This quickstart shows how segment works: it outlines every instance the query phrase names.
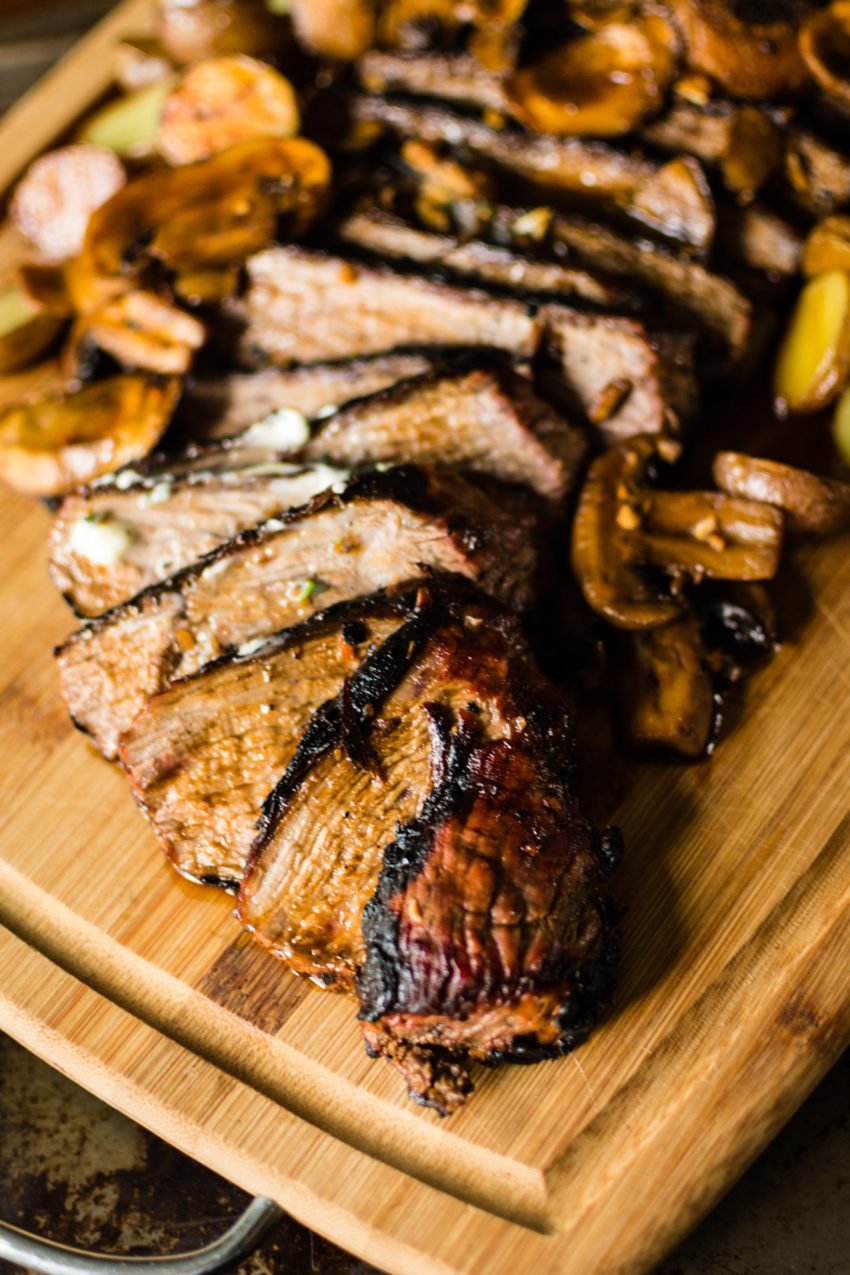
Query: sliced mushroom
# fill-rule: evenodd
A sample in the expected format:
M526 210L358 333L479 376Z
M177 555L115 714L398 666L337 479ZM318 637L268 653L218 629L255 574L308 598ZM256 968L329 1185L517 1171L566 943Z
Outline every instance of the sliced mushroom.
M830 404L842 390L850 377L850 275L842 271L832 270L816 276L807 283L800 294L780 349L775 374L775 392L778 410L796 413L812 412Z
M672 0L672 8L685 42L688 63L691 67L708 75L732 96L748 99L783 98L798 92L805 82L806 71L798 44L799 17L811 7L802 0L779 0L767 6L740 0Z
M839 0L811 16L800 31L799 47L806 66L821 89L844 108L850 108L850 1Z
M62 328L62 320L36 307L17 283L0 288L0 374L7 374L29 366L42 356L58 336Z
M721 161L721 170L726 187L736 195L742 203L749 203L778 167L782 159L782 141L781 134L775 123L764 110L745 105L736 110L731 119L728 143Z
M264 196L271 198L275 217L284 219L286 232L296 237L305 232L322 206L330 181L330 165L324 153L312 143L302 138L253 140L232 147L196 164L151 172L132 181L92 216L82 254L69 267L69 287L77 310L86 314L117 295L138 286L150 261L152 244L168 222L196 215L202 223L205 215L231 199L261 202ZM194 266L203 264L199 246ZM223 264L216 249L214 264ZM167 236L163 230L159 250Z
M155 154L160 117L166 101L176 81L174 76L157 81L108 103L85 121L77 134L77 141L104 147L125 159L143 159Z
M214 204L199 204L176 214L161 225L151 239L150 254L179 274L196 273L202 269L225 269L267 246L274 239L277 220L273 200L269 195L249 188L243 191L238 188Z
M189 64L222 54L241 53L251 56L273 55L285 52L291 41L291 29L287 21L261 0L158 0L155 23L158 39L168 56L179 64Z
M710 492L653 491L646 495L639 507L639 525L625 543L625 552L630 561L659 568L673 575L682 573L696 583L704 579L759 581L773 578L778 568L782 543L783 519L780 511L756 501Z
M614 667L620 735L626 748L642 752L673 753L687 760L694 760L705 755L712 739L717 713L713 681L708 665L698 622L692 612L666 625L646 631L619 635L614 645Z
M803 272L809 279L828 271L838 270L850 274L850 216L838 214L824 218L812 229L804 245L801 266Z
M59 263L81 252L90 215L124 186L126 177L123 165L111 150L93 144L75 144L45 153L30 165L15 191L10 206L10 217L16 227L45 263Z
M180 165L196 162L237 143L267 137L290 137L298 132L300 121L296 95L289 81L269 65L242 55L230 55L203 61L187 70L169 94L162 109L157 136L157 146L161 155L171 164Z
M180 393L180 383L176 379L161 381L141 376L119 376L86 387L74 393L48 398L33 404L10 407L0 412L0 478L19 491L38 496L54 496L145 456L157 444L171 418Z
M159 41L149 37L141 36L122 40L116 45L114 53L115 65L115 79L124 92L129 93L166 79L173 74L174 64Z
M628 213L662 235L682 241L704 254L710 248L716 229L716 214L713 196L700 164L692 157L679 157L662 166L648 179L638 186L627 207Z
M123 294L80 321L76 339L105 351L125 368L151 371L162 374L184 374L189 371L194 353L204 344L206 333L204 325L195 318L150 292L135 290Z
M850 157L845 151L830 144L821 136L806 128L794 126L788 132L783 172L803 209L816 216L822 217L838 211L850 202Z
M377 0L292 0L291 9L294 28L299 40L312 52L335 61L352 61L372 47L375 35Z
M506 95L510 111L525 125L538 132L572 135L618 136L630 132L660 107L664 94L674 75L676 43L672 29L662 16L651 14L627 23L612 23L601 26L597 31L579 37L545 55L540 61L518 71L506 81Z
M479 63L489 71L502 75L516 64L522 30L520 22L530 0L491 0L485 4L479 4L480 15L469 40L469 50Z
M784 511L788 530L820 536L835 535L850 526L850 484L820 477L807 471L772 461L732 452L719 452L713 461L713 477L719 488L732 495L775 506Z
M658 441L649 437L637 437L600 455L591 465L581 492L573 525L572 568L590 608L620 629L646 629L666 624L679 617L686 605L684 598L673 596L649 578L640 564L633 561L631 534L640 524L639 507L647 465L658 456Z

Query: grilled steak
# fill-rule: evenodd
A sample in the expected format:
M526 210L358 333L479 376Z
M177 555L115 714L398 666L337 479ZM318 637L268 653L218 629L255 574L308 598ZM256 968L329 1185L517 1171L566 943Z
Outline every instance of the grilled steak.
M506 101L500 76L486 69L476 57L466 53L404 53L374 49L364 55L357 64L357 72L363 88L369 93L380 94L394 91L439 99L483 110L505 111Z
M538 324L522 302L511 299L494 299L486 294L409 276L381 267L369 267L302 248L271 248L252 257L247 264L249 287L245 303L246 329L242 338L243 357L263 357L282 365L329 359L353 358L408 346L490 346L528 357L538 346Z
M401 380L433 370L443 360L424 353L411 353L290 369L267 368L248 373L232 373L219 377L198 380L188 386L181 405L181 418L192 437L202 441L224 438L237 433L282 407L296 409L309 418L360 397L375 393Z
M468 1061L529 1061L566 1052L584 1037L610 993L616 946L604 893L605 855L615 849L615 838L599 842L568 789L573 745L570 709L559 693L539 676L514 620L485 601L437 596L349 680L337 700L319 709L265 808L261 829L240 894L239 916L256 938L301 972L358 991L367 1047L399 1065L415 1098L444 1112L454 1109L468 1092Z
M92 617L116 606L208 554L244 530L308 502L314 495L346 479L348 473L320 465L292 465L284 462L268 461L257 465L180 473L165 469L148 477L120 475L117 484L100 485L68 496L61 505L51 529L49 570L53 580L79 616Z
M170 858L184 875L230 887L240 882L264 800L286 770L312 713L328 700L333 700L364 659L404 624L404 610L375 599L341 604L256 645L252 654L221 659L200 673L180 680L148 702L124 737L120 753L136 799L147 813Z
M574 484L587 445L583 434L535 396L526 378L503 368L481 366L470 371L422 376L348 406L324 421L305 449L305 458L326 460L335 465L397 463L403 457L420 464L446 466L530 487L545 499L560 503Z
M375 254L436 269L489 286L535 294L555 294L561 299L575 299L601 307L612 307L626 303L626 291L601 275L554 260L534 259L480 240L464 241L420 229L378 209L374 208L349 216L337 227L337 234L344 243ZM597 270L605 270L601 261Z
M64 696L75 725L89 733L107 757L114 757L121 736L150 697L218 656L298 622L310 613L320 597L323 606L370 593L420 574L423 567L469 575L495 594L523 608L530 601L536 557L528 522L518 521L456 475L439 476L408 468L354 479L338 494L323 492L307 506L244 533L205 558L108 613L70 637L57 652Z
M251 282L246 301L247 327L243 342L280 361L360 354L396 343L488 344L527 358L544 342L550 358L550 380L568 404L612 438L660 431L672 415L682 418L692 411L694 390L687 337L653 339L638 321L572 310L564 306L533 307L511 299L496 299L482 292L451 287L382 267L361 265L300 249L274 248L258 255L247 263Z

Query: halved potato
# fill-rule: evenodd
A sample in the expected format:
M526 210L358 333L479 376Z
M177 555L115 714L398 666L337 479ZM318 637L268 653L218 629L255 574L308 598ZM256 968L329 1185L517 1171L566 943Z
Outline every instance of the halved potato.
M10 219L45 263L60 263L81 251L90 215L124 186L126 179L124 167L113 151L101 146L80 143L47 152L32 163L16 188L10 206Z
M802 56L809 71L824 92L846 108L850 108L850 1L839 0L811 16L800 32L799 45Z
M287 20L261 0L159 0L156 10L156 30L159 41L169 57L180 64L189 64L222 54L241 53L251 56L275 55L285 51L291 42L291 27Z
M589 34L580 36L508 78L505 89L510 111L524 124L535 131L565 135L617 136L628 133L659 108L675 71L676 40L670 25L659 15L648 15L629 23L610 23Z
M176 82L176 77L169 76L123 96L101 108L84 122L77 135L78 141L105 147L123 158L142 159L155 154L160 117L166 101Z
M795 413L812 412L830 404L843 389L850 377L850 276L843 271L831 270L818 275L809 281L801 292L781 346L776 367L774 386L778 409Z
M801 263L802 272L810 279L826 271L839 270L850 274L850 216L837 214L825 218L812 229L804 245Z
M691 67L708 75L730 95L746 99L781 98L793 95L801 89L806 79L806 70L798 43L799 18L811 7L803 0L780 0L761 9L767 20L749 21L749 12L759 14L759 5L741 6L738 0L672 0L672 9L685 41L687 61Z
M284 217L286 232L294 237L305 232L322 207L330 182L330 163L322 150L303 138L261 140L241 143L198 163L144 174L130 183L92 216L81 256L69 265L69 287L77 310L85 314L124 291L137 287L151 256L151 246L158 232L171 220L196 214L200 218L237 193L248 192L252 199L267 195L272 201L275 218Z
M789 529L795 532L824 536L836 534L850 526L850 484L820 477L807 471L776 462L733 452L719 452L713 461L713 477L719 488L732 495L773 505L784 511Z
M180 382L176 379L161 381L141 376L119 376L86 387L74 393L48 398L33 404L10 407L0 413L0 478L18 490L35 496L55 496L146 455L156 445L170 420L180 395Z
M157 136L157 148L170 164L181 165L202 160L237 143L265 137L290 137L298 132L300 121L296 95L289 81L268 65L241 54L215 58L197 64L185 72L166 100L161 114Z
M352 61L371 48L374 42L377 10L377 0L292 0L291 11L296 35L310 51L326 58L338 61Z
M163 374L184 374L189 371L194 353L204 344L207 335L204 325L195 318L150 292L135 290L123 294L86 318L79 320L80 330L76 335L76 339L104 350L126 368L146 370Z
M10 373L24 368L35 362L57 338L62 328L62 320L36 307L16 282L0 288L0 374Z

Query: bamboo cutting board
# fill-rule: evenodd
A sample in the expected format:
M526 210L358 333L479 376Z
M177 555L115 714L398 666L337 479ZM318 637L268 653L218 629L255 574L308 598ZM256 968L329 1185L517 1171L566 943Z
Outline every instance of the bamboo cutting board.
M365 1059L350 1001L315 990L239 937L227 896L185 883L167 869L118 772L104 763L66 721L50 651L73 625L45 575L47 513L40 507L3 494L0 516L0 1027L111 1103L250 1191L270 1194L307 1225L397 1275L611 1275L644 1272L695 1223L793 1111L850 1040L850 548L847 538L804 550L797 573L808 585L788 601L795 638L750 686L744 720L711 761L695 768L653 767L638 772L613 818L623 826L629 852L614 889L625 905L623 978L616 1010L578 1054L555 1063L480 1073L469 1107L446 1121L412 1106L392 1069ZM108 84L110 46L120 31L145 31L148 0L130 0L77 49L0 128L0 188ZM0 269L15 258L9 237L0 244Z

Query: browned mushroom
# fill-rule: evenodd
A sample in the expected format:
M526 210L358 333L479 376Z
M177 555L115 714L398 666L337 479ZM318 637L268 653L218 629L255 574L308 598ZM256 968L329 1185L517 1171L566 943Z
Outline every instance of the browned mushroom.
M837 214L825 218L812 229L804 245L801 266L803 272L809 279L828 271L837 270L850 274L850 216Z
M732 495L766 503L784 510L788 530L822 536L835 535L850 526L850 484L818 476L807 471L772 461L733 452L719 452L713 461L713 475L718 487Z
M289 24L261 0L159 0L155 20L157 37L167 55L177 63L188 64L221 54L243 53L254 57L285 52L291 40Z
M17 283L0 288L0 374L5 374L25 368L36 361L56 339L62 327L63 321L35 306Z
M526 126L540 132L573 135L617 136L630 132L660 106L675 69L676 42L671 26L659 15L649 14L628 23L609 23L558 48L530 66L520 69L506 81L505 91L510 111Z
M162 374L184 374L189 371L194 353L203 345L207 334L203 325L197 319L152 293L139 289L122 294L91 314L79 320L72 338L87 346L102 349L127 369L151 371Z
M91 214L124 186L126 177L123 165L111 150L91 144L75 144L48 152L33 162L16 188L10 207L10 219L44 262L56 264L80 253Z
M200 218L226 201L234 200L231 210L236 216L243 200L251 207L262 204L263 196L271 197L275 218L284 217L287 232L295 237L307 229L322 205L330 182L330 165L322 150L303 138L246 141L196 164L150 172L130 182L91 217L82 255L69 265L69 288L77 310L86 313L139 284L158 232L174 219L178 229L184 216ZM200 250L195 255L195 267L202 265ZM159 242L160 248L168 236L164 230ZM223 264L217 251L213 265Z
M778 410L796 413L812 412L832 403L850 379L850 275L841 270L830 270L813 277L802 290L788 325L778 356L775 374L775 392Z
M630 561L653 566L675 575L681 573L696 582L706 579L756 581L772 579L778 568L782 543L783 519L779 510L755 501L712 492L652 491L641 501L639 513L639 525L626 543L625 550Z
M805 82L806 70L798 44L799 17L812 7L801 0L781 0L765 7L737 0L672 0L672 8L685 42L687 59L691 67L708 75L732 96L749 99L780 98L795 94Z
M748 105L743 105L733 113L730 123L728 142L721 160L721 170L726 187L736 195L742 203L748 203L778 167L782 159L782 138L779 128L765 111Z
M377 5L376 0L292 0L291 11L296 34L300 40L310 51L332 60L352 61L368 50L374 43Z
M298 132L300 121L296 95L289 81L272 67L245 55L227 55L200 62L186 71L169 94L162 109L157 135L157 149L168 162L175 165L193 163L240 142L267 137L290 137Z
M850 1L839 0L812 15L800 30L799 47L806 66L821 89L844 108L850 108Z
M50 397L35 403L10 407L0 412L0 477L14 488L31 495L54 496L146 455L157 443L170 420L179 397L180 385L177 379L161 381L142 376L117 376L66 395Z
M646 631L619 635L613 645L617 713L620 735L625 746L636 751L673 753L687 760L695 760L705 754L711 741L717 712L713 681L708 665L698 622L691 611L671 623Z
M45 264L29 262L19 267L17 274L18 283L22 292L35 308L44 313L60 317L69 317L73 314L74 306L69 290L67 268L62 264Z

